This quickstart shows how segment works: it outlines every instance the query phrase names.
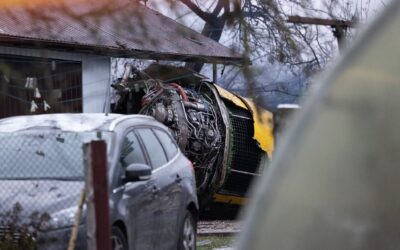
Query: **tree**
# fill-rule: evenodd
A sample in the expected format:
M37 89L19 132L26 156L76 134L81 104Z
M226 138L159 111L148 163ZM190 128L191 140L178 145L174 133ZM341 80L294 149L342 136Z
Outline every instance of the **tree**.
M166 0L170 5L172 9L185 6L200 19L205 22L201 33L216 41L220 40L224 33L229 33L235 46L239 47L244 51L244 55L255 59L259 59L273 63L278 63L289 66L292 70L310 75L323 69L336 53L337 49L336 40L328 28L297 25L287 23L287 17L295 12L304 14L308 16L320 16L343 20L360 20L367 19L371 0L360 1L340 0L328 0L316 1L306 0L302 1L294 0L239 0L233 1L225 0L211 1L205 0L201 1L189 0ZM197 71L201 70L202 64L190 65ZM348 34L353 33L348 30Z
M219 41L223 33L226 24L228 19L232 13L231 12L231 5L230 0L217 0L215 5L211 6L211 10L205 10L201 8L200 4L192 2L191 0L181 0L180 2L190 9L194 13L205 22L204 26L201 32L201 34L214 40ZM202 69L204 63L188 63L187 66L198 72Z

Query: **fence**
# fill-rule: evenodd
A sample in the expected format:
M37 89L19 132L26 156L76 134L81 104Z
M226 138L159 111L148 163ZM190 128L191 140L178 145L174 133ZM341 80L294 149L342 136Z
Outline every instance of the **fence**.
M4 55L0 54L0 118L21 115L51 113L59 113L82 112L82 67L81 62L41 58Z
M85 144L85 142L96 140L96 135L91 133L74 133L48 129L44 130L29 130L12 134L0 134L0 250L61 249L111 249L108 206L106 161L107 163L106 147L104 141L95 141ZM96 220L100 216L103 227L96 227ZM97 171L92 171L94 167Z

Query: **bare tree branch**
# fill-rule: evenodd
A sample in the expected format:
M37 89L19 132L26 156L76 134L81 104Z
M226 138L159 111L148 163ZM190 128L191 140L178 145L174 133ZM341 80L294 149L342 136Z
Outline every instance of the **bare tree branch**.
M204 11L197 5L190 0L179 0L184 4L192 11L203 20L207 23L209 23L214 24L215 20L215 16L214 15Z

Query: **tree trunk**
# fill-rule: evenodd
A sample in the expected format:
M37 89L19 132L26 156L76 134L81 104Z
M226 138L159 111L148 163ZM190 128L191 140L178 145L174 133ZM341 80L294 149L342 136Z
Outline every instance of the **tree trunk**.
M218 18L217 24L219 25L210 25L212 24L206 22L201 33L203 35L210 38L215 41L218 42L220 39L222 35L224 26L225 26L225 20L219 19ZM186 63L185 67L191 68L193 70L197 72L200 72L204 64L203 62L199 62L197 63Z
M200 17L205 23L205 24L201 33L203 35L210 38L215 41L218 42L221 38L226 21L226 15L230 10L230 0L218 0L217 4L212 12L206 12L200 9L200 7L195 4L190 0L180 0L184 4ZM197 72L200 72L205 62L198 62L196 63L186 63L185 66ZM219 14L223 10L225 11L220 17Z

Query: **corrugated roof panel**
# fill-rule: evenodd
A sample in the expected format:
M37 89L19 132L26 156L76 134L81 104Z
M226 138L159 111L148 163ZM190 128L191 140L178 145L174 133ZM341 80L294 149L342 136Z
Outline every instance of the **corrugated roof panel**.
M67 1L62 1L34 8L24 8L18 7L0 10L0 36L7 37L22 38L62 44L66 44L79 46L84 45L94 49L106 48L125 53L136 52L135 56L149 56L162 54L178 56L181 61L187 57L194 57L198 59L210 60L241 61L241 56L228 48L188 28L165 16L140 4L136 4L127 0L117 0L115 1L86 1L71 3Z

